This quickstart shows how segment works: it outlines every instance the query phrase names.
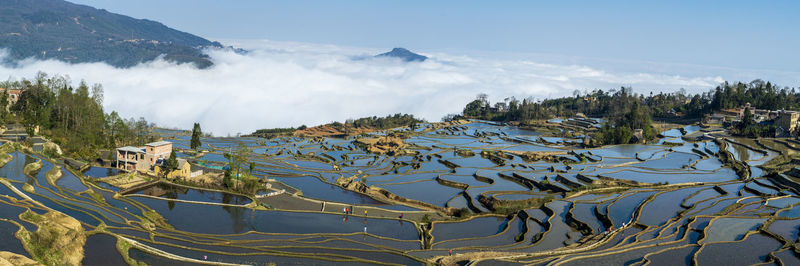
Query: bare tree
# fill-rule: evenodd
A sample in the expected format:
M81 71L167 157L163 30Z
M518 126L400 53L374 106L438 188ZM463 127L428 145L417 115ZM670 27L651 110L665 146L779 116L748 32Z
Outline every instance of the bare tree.
M94 84L92 87L91 92L92 98L101 108L104 100L104 90L102 84Z
M480 93L477 95L477 99L481 101L484 105L487 105L488 103L488 95L485 93Z

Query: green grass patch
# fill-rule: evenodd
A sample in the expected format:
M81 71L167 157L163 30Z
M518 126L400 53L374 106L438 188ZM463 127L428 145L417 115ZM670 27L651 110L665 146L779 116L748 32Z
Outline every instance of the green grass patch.
M153 210L147 210L149 211L144 211L143 214L147 221L145 222L149 222L157 226L164 228L172 229L173 227L169 224L167 223L165 218L163 218L160 214Z
M104 203L106 202L105 199L101 193L97 192L90 188L85 191L89 196L91 196L96 202L100 203Z
M489 197L480 195L478 199L479 201L493 211L494 213L508 215L517 213L522 210L534 208L538 208L553 200L553 196L549 195L541 198L535 197L530 198L525 200L499 200L493 197Z
M78 221L70 217L60 213L51 211L43 215L37 214L29 210L19 215L20 219L37 225L38 229L34 232L29 232L23 228L16 232L16 236L21 240L24 247L28 252L32 258L45 265L64 265L79 264L83 257L83 248L86 238L83 229Z
M54 239L58 236L59 232L53 228L45 227L40 229L35 233L31 233L27 231L22 231L19 235L26 248L34 259L45 265L63 265L63 261L64 253L56 247L52 246Z
M22 219L30 222L36 224L41 223L43 220L42 216L35 213L29 210L27 210L27 211L21 214L20 217Z

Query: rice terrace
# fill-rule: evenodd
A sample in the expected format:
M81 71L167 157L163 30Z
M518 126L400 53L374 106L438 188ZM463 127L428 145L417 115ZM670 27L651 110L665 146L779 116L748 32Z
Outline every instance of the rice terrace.
M0 265L649 265L800 265L800 45L800 1L385 1L9 0L0 0Z
M556 137L578 125L595 126L601 119L551 120L547 133L489 121L469 120L419 125L365 134L364 139L404 135L405 150L397 155L368 153L349 139L320 137L236 138L202 138L202 153L177 155L209 166L228 164L224 156L233 147L245 147L253 164L252 175L264 181L252 195L186 186L197 181L164 179L143 189L124 192L112 183L133 177L121 172L107 179L101 167L82 173L10 142L3 146L6 164L2 167L3 229L25 240L7 248L22 253L32 240L27 236L51 221L43 218L57 211L82 224L74 229L85 236L84 261L161 264L170 259L189 263L216 262L238 264L288 263L419 264L434 263L521 264L657 264L668 259L701 264L758 263L771 260L794 265L800 202L797 179L792 172L766 175L762 168L779 157L797 152L800 142L784 139L701 138L710 134L697 125L679 126L660 133L663 138L652 144L630 144L580 149L580 138ZM155 132L179 150L191 151L187 132L161 129ZM745 164L750 175L740 176L730 164Z

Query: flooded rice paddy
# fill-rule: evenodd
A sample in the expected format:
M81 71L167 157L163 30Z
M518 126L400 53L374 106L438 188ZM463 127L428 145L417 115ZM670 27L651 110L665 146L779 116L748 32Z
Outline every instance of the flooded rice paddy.
M41 214L52 208L80 221L88 233L83 264L117 265L129 259L151 264L231 263L236 264L425 264L453 254L453 261L492 265L497 264L644 264L648 265L798 263L800 216L799 178L788 175L766 176L758 167L779 155L797 153L800 146L792 140L760 141L733 139L692 142L683 140L682 135L703 129L693 125L664 132L659 144L620 145L591 149L574 146L582 140L549 136L533 130L477 121L459 126L417 129L406 141L414 154L399 156L370 154L358 148L348 139L320 138L203 138L202 154L181 153L180 157L210 165L225 163L223 154L243 143L251 152L255 175L270 186L253 196L165 183L119 194L119 189L96 179L119 174L115 169L93 167L83 172L71 171L37 154L9 152L13 158L0 169L0 176L7 180L0 187L0 249L31 257L14 234L20 227L36 230L19 215L28 209ZM338 182L347 178L403 199L388 201L345 188ZM723 152L755 169L745 178L718 158ZM165 140L188 146L186 131L158 130ZM546 152L553 157L533 159L523 156L520 152ZM37 172L26 172L26 166L39 161L43 164ZM62 171L58 180L48 180L48 171ZM503 209L491 202L511 204L517 209ZM448 215L442 210L459 210L459 218Z

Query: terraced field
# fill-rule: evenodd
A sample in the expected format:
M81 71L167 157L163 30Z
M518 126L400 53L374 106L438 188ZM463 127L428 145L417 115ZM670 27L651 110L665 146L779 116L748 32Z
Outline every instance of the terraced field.
M659 144L610 146L593 149L579 148L580 138L556 137L511 126L474 121L467 124L440 128L427 124L415 130L398 129L391 133L406 134L409 153L395 156L371 154L356 146L351 139L305 138L258 139L254 138L203 138L204 153L198 156L178 155L212 168L225 164L223 155L243 143L253 152L254 174L263 179L264 188L253 196L165 183L121 196L119 189L95 178L112 173L99 167L84 173L72 171L37 154L9 151L13 158L1 168L0 204L1 249L31 257L15 232L37 230L27 211L42 215L54 209L78 220L86 231L84 264L116 264L137 261L152 264L179 263L276 264L421 264L434 263L592 265L598 264L701 265L778 263L798 266L798 233L800 229L800 177L793 172L767 174L761 167L775 158L800 151L800 143L789 139L765 140L723 139L689 142L681 137L702 129L695 126L664 132ZM159 130L163 137L179 148L188 148L189 138L184 131ZM564 136L580 135L564 131ZM38 161L42 169L33 170Z

